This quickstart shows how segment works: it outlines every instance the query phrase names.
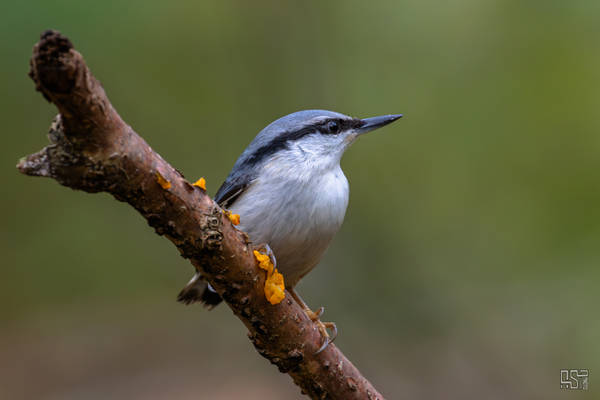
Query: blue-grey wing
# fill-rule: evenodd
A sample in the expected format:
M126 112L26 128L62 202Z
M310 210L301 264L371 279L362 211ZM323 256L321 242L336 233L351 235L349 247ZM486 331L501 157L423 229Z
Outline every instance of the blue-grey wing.
M222 208L229 208L235 201L248 187L256 178L264 157L258 157L264 149L268 148L276 134L267 132L266 128L260 132L242 153L236 161L231 172L217 192L214 199Z
M229 208L235 201L246 189L250 185L255 178L249 174L236 174L238 175L231 174L220 187L215 196L214 200L223 208Z

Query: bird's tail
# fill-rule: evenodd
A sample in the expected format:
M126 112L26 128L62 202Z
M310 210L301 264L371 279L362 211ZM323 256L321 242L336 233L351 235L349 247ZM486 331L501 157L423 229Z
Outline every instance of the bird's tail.
M188 305L196 302L200 302L207 308L211 309L220 303L222 299L212 287L208 283L204 281L199 273L196 273L187 285L182 289L177 298L178 301Z

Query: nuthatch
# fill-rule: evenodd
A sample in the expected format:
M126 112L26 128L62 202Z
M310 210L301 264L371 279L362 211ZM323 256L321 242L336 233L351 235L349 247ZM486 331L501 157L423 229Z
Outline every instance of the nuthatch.
M319 318L323 311L323 306L316 312L311 311L294 290L296 283L317 265L331 241L343 222L348 202L349 190L348 182L340 166L341 157L353 142L361 135L400 119L400 114L357 119L336 112L321 110L306 110L293 113L276 120L261 131L239 157L229 175L216 194L215 201L223 208L240 215L239 229L247 233L253 242L267 244L275 257L278 270L283 274L286 288L313 321L317 322L325 339L320 351L336 338L337 331L334 323L322 323ZM178 300L188 304L198 300L211 308L223 300L197 273L179 295ZM326 329L332 329L333 334L331 340Z

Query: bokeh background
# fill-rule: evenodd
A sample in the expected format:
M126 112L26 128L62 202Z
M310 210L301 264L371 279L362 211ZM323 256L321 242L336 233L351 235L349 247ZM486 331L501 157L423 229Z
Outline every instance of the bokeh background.
M175 303L175 296L192 274L192 268L168 241L155 235L136 211L104 194L91 195L67 189L50 180L21 177L14 168L18 159L46 145L45 133L56 110L42 98L26 75L31 48L43 30L54 27L70 37L103 85L119 113L165 158L192 180L204 176L213 195L242 150L262 127L280 116L300 109L325 108L360 117L404 112L404 120L360 139L345 156L342 165L351 185L351 200L344 225L320 266L303 281L299 290L311 306L326 305L325 319L335 320L341 332L336 343L389 399L529 399L598 398L600 375L600 134L600 3L596 1L398 1L260 2L66 1L4 2L0 7L0 68L2 129L1 164L0 399L300 399L299 389L254 351L241 324L224 305L211 312ZM584 394L559 389L561 368L589 368L591 389Z

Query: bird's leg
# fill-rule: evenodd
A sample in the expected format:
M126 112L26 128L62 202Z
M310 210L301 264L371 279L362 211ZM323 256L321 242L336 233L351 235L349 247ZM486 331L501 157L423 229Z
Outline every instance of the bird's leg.
M296 292L293 288L287 289L297 303L302 307L309 319L317 324L322 337L324 337L324 341L322 345L315 354L322 352L326 347L336 339L338 331L334 322L323 322L319 319L324 312L324 307L320 307L316 312L312 311L308 306ZM265 250L271 261L275 270L277 263L276 258L273 251L267 243L261 243L257 247ZM331 337L328 332L329 328L332 332Z
M310 309L302 299L296 292L294 288L289 288L288 290L291 295L295 300L303 309L306 314L311 320L317 324L320 332L324 340L323 344L315 354L322 352L328 345L334 341L337 336L338 331L335 323L331 322L322 322L320 318L324 311L324 307L321 307L315 312ZM332 335L330 336L327 329L331 329Z

